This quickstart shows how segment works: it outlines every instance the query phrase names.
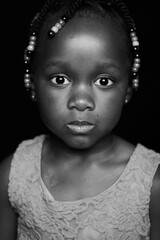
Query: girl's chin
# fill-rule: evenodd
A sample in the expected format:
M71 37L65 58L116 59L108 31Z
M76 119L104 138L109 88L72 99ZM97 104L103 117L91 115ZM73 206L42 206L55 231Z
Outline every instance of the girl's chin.
M76 149L86 149L90 148L95 144L94 139L86 135L78 135L80 136L75 136L71 139L65 141L66 144L70 147Z

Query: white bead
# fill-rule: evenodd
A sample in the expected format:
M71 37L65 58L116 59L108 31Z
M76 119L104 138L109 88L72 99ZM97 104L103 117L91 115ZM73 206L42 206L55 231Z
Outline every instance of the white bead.
M31 41L30 40L29 45L31 45L35 46L35 41Z
M139 84L137 83L133 83L133 87L138 88Z
M125 104L127 104L128 103L128 99L126 98L125 100Z
M30 79L30 74L26 74L24 75L25 79Z
M138 39L135 35L133 38L132 36L132 41L138 41Z
M59 21L59 22L62 27L65 23L62 19Z
M133 72L138 72L138 68L134 67L132 69Z
M25 55L24 58L24 59L26 62L26 63L31 59L29 57Z
M135 32L131 32L130 35L131 37L135 37L136 35L136 33Z
M139 68L140 66L140 64L138 63L134 63L133 67L135 68Z
M136 63L140 63L140 58L135 58L134 61Z
M35 36L31 36L30 39L32 41L36 41L36 37Z
M137 89L139 86L139 80L138 79L134 79L132 83L133 83L133 88Z
M132 44L134 47L137 46L139 46L139 42L137 41L133 41Z
M63 28L62 27L60 23L56 23L55 26L59 29Z
M27 48L27 50L32 51L34 51L34 46L33 45L29 45Z
M50 29L54 32L57 33L59 31L58 27L54 26Z
M36 98L35 93L32 93L31 95L31 99L34 100L35 100L35 96Z
M139 79L135 79L134 78L133 83L139 83Z
M24 79L24 83L26 84L30 84L31 80L30 82L30 79L26 78L28 79Z
M30 87L30 83L25 83L25 87L28 88Z

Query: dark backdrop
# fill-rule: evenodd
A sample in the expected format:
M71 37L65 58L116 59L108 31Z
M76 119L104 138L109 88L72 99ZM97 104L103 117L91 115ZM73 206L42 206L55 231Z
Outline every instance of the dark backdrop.
M39 119L39 116L35 105L29 99L23 86L23 53L26 42L27 30L32 17L36 14L38 8L42 5L43 1L41 0L25 0L21 1L14 1L3 6L4 15L1 21L1 39L2 43L1 48L1 83L0 87L1 107L1 114L0 121L1 133L0 137L1 143L1 159L14 151L18 143L25 139L30 138L38 134L45 132L45 128ZM156 57L158 46L156 43L156 38L158 30L158 25L155 13L156 6L151 4L147 5L145 0L141 1L137 0L132 1L126 0L137 25L137 32L141 45L141 58L140 89L134 96L129 104L125 108L121 120L116 129L117 132L123 137L134 143L139 142L148 147L160 152L159 133L160 135L160 93L159 70L158 60L159 55Z

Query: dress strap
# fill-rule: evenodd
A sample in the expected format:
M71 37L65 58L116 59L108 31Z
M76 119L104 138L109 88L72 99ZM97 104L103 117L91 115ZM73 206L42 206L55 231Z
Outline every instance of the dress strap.
M11 167L9 176L8 191L8 196L11 204L15 209L19 209L19 204L21 200L20 198L23 196L24 186L27 187L29 186L28 182L34 182L39 176L39 170L37 166L39 166L39 158L42 147L43 142L45 138L45 135L39 135L41 136L37 136L34 138L29 140L25 140L19 144L13 156L13 158L11 162Z
M147 148L140 144L138 144L132 160L129 165L130 172L134 175L134 177L139 185L145 189L146 194L144 194L144 198L147 197L147 200L149 203L150 199L150 193L153 182L153 179L158 167L160 163L160 154L154 151Z

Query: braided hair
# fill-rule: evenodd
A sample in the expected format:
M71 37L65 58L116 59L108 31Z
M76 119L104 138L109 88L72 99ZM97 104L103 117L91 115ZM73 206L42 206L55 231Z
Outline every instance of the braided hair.
M40 12L36 15L31 23L30 27L29 36L29 46L28 44L24 54L25 66L25 74L24 78L25 86L30 91L31 81L31 74L30 76L32 62L33 60L33 55L38 52L39 44L42 34L40 34L44 28L46 21L52 22L50 20L56 16L61 14L60 20L50 29L48 29L48 37L53 38L59 31L76 13L82 11L83 13L86 9L90 10L87 12L94 12L97 16L98 14L105 18L106 13L111 13L113 12L119 16L123 20L123 24L125 27L131 47L130 47L132 54L132 83L134 88L137 89L139 85L138 76L139 69L140 65L139 50L139 42L136 33L136 29L134 21L130 14L128 9L123 0L57 0L59 1L53 0L47 0Z
M128 9L124 2L121 0L106 0L98 1L100 0L95 1L75 0L67 0L69 1L63 0L58 1L52 0L48 0L44 5L40 12L34 17L30 26L30 33L33 32L37 32L39 31L41 26L42 26L43 21L48 13L51 9L54 9L54 13L58 10L65 4L69 8L64 15L66 16L68 20L72 18L76 12L80 7L83 3L87 2L92 4L94 1L94 4L100 4L104 6L111 7L115 9L125 21L129 29L134 28L135 30L135 24L133 18L132 18ZM56 7L59 6L59 8Z
M53 14L54 13L58 10L60 10L60 6L61 7L68 1L63 1L48 0L43 7L40 12L36 14L36 15L33 19L30 26L30 31L28 32L34 32L38 33L43 23L43 22L49 11L53 9L54 10ZM82 1L83 0L79 0L71 1L69 0L67 6L70 9L64 14L66 15L68 19L72 18L75 13L79 7Z

